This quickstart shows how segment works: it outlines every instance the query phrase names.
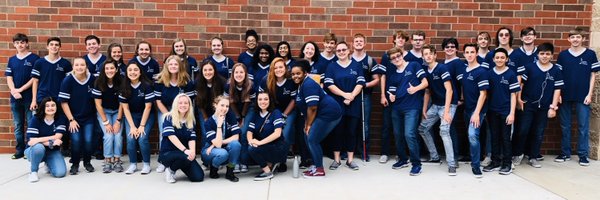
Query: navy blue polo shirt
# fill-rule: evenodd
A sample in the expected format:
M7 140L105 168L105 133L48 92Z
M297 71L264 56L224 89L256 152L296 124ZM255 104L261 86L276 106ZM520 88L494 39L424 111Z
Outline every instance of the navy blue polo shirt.
M12 77L15 89L21 87L31 80L31 74L34 64L39 58L39 56L30 52L23 57L19 57L16 55L9 58L5 74L6 77ZM32 97L32 91L31 87L21 92L22 100L26 102L30 102ZM15 102L14 96L10 95L10 102Z
M31 72L31 77L39 80L38 84L37 99L40 103L42 99L46 97L51 97L57 99L61 84L63 80L72 70L72 65L68 60L61 57L54 61L49 61L47 55L45 58L39 59L35 62L34 66Z
M471 69L465 69L464 72L457 75L457 78L461 83L463 89L463 93L465 108L465 112L469 113L473 113L476 108L478 99L481 91L489 89L489 73L487 69L481 66ZM480 114L486 112L487 106L485 101Z
M196 141L197 137L194 129L194 125L189 125L184 122L186 121L181 121L181 128L176 128L173 124L171 115L167 115L163 123L163 129L162 136L163 138L160 147L160 152L163 153L171 151L182 151L176 147L168 138L168 137L172 135L176 136L179 141L188 149L190 148L188 144L189 141Z
M597 58L596 54L593 50L587 49L579 55L575 56L574 53L569 50L564 50L559 54L557 64L562 65L562 72L564 80L564 90L561 91L562 101L574 101L582 103L588 93L590 85L591 73L596 72L600 70L600 63Z
M446 66L438 62L432 70L428 69L426 71L426 75L428 82L429 86L428 86L431 96L431 102L435 105L441 106L445 106L446 90L444 85L448 80L453 86L451 75L447 69ZM457 104L457 97L456 90L452 85L453 92L451 104Z
M51 124L46 123L44 119L41 120L36 117L32 117L29 122L27 129L26 136L28 142L32 138L38 138L52 136L56 134L61 134L65 135L67 132L67 121L65 117L59 117L50 123ZM53 150L58 150L61 148L53 148ZM45 150L50 150L47 146ZM30 146L27 144L28 148Z
M258 140L262 140L274 133L277 128L281 128L282 129L285 123L285 119L283 118L282 113L276 109L264 116L263 117L258 110L250 125L249 123L248 131L252 132L254 138ZM283 137L280 137L272 141L271 143L277 143L283 141Z
M119 107L119 103L118 99L119 93L119 86L111 85L107 85L105 91L101 91L99 87L94 87L92 90L92 97L95 99L100 99L102 102L102 107L106 109L117 110Z
M363 73L365 80L365 84L369 82L373 80L373 75L377 74L381 74L386 73L378 68L380 67L374 67L378 65L377 64L376 60L372 57L368 55L364 54L366 55L362 58L356 58L352 56L352 60L360 64L363 71ZM364 95L371 95L373 90L373 88L367 88L366 85L363 89Z
M238 63L242 63L244 64L246 68L250 68L252 66L253 60L253 54L246 51L245 51L241 53L240 54L238 58Z
M73 75L66 77L63 81L60 89L58 101L61 103L65 102L69 104L68 105L73 116L76 121L81 122L85 121L89 119L94 119L96 116L96 112L93 98L92 97L92 92L93 84L95 80L94 76L89 74L84 81L80 81L76 79Z
M263 65L259 63L254 63L254 64L252 67L253 70L251 76L249 75L250 79L251 79L256 83L260 83L260 80L267 76L268 73L270 68L270 64L264 65ZM255 84L256 89L258 89L258 84Z
M457 57L455 58L450 60L446 60L445 63L446 68L450 74L454 93L456 98L458 99L462 94L461 90L458 88L462 87L460 86L460 82L456 78L457 75L462 72L467 68L467 64L461 60Z
M524 83L521 94L521 99L527 103L538 108L543 109L548 109L553 99L554 90L559 89L563 89L564 85L563 77L560 65L553 64L551 68L543 70L539 62L533 63L526 66L526 70L522 76L523 83Z
M512 57L511 58L518 70L517 71L517 76L519 76L525 70L525 66L531 63L535 63L538 59L537 58L538 52L537 47L535 47L532 53L528 54L524 48L520 47L521 48L515 48L512 53Z
M422 57L418 57L411 52L413 51L407 51L407 53L404 57L404 60L407 62L416 62L419 66L423 65L424 61Z
M513 71L506 68L502 71L498 71L497 68L492 68L492 70L489 70L489 88L487 98L488 100L489 110L500 114L506 116L510 114L511 104L511 94L520 91L520 86L516 75Z
M520 74L524 71L524 67L522 66L518 66L516 61L520 60L519 54L514 52L520 51L518 49L514 49L513 51L509 53L508 57L509 59L506 65L510 69L514 72L519 75ZM481 64L484 68L491 69L495 67L496 65L493 60L494 55L496 49L492 49L486 56L485 61ZM509 51L508 48L507 51Z
M396 96L395 100L392 104L394 110L401 111L417 109L422 109L423 104L423 100L424 90L419 91L411 95L406 91L411 85L416 87L421 83L423 79L426 79L426 74L421 65L416 62L409 62L403 71L398 70L400 69L394 68L387 69L386 78L386 93L389 92Z
M330 63L325 74L324 85L325 88L334 85L344 92L348 93L352 92L357 85L365 86L365 78L363 74L363 70L362 65L352 59L347 66L342 66L342 64L338 61ZM343 115L357 117L361 117L361 100L359 95L348 105L344 104L344 97L336 95L332 93L331 95L342 108L343 112Z
M216 64L216 69L218 74L220 75L225 79L231 78L230 77L230 75L232 72L233 65L235 64L233 60L233 59L230 58L226 56L222 59L220 60L216 60L214 56L210 56L204 60L209 60Z
M275 102L275 108L280 110L281 111L285 111L285 110L289 104L289 103L295 99L297 89L297 85L290 79L284 79L284 81L282 84L276 83L276 94L274 94L275 99L270 100ZM268 92L267 85L267 77L263 78L259 87L259 92L266 91Z
M327 121L331 121L339 119L342 115L342 110L340 106L332 97L325 93L318 83L317 83L311 78L307 76L299 87L297 92L296 101L296 106L303 115L306 116L308 107L317 106L317 111L316 118L321 119Z

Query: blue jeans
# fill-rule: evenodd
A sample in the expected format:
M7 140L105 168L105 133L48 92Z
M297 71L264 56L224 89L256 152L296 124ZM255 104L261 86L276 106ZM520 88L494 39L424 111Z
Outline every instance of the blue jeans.
M161 145L163 137L162 138L163 128L164 118L165 114L164 114L158 109L157 108L156 114L158 125L159 131L159 137L158 135L159 141L159 150Z
M64 158L60 152L59 147L55 146L53 150L48 150L43 144L39 143L30 147L25 150L25 154L28 160L31 164L31 172L37 172L39 169L39 165L41 162L45 162L49 169L52 176L59 178L66 176L66 164Z
M115 130L116 133L107 133L105 125L99 125L103 133L103 153L105 158L109 158L113 157L120 158L122 155L122 148L123 144L122 137L123 123L125 120L122 121L119 130ZM104 109L105 115L111 126L117 121L118 114L118 110ZM98 113L97 117L99 124L103 124L102 118Z
M410 157L410 161L413 166L421 166L419 144L417 138L417 130L418 122L420 115L420 110L415 109L413 110L405 110L401 111L395 110L392 111L392 119L393 127L399 159L401 161L407 160L406 151L405 153L404 147L408 144L409 151Z
M421 121L419 128L419 132L425 143L430 153L430 159L435 160L439 160L439 156L431 133L432 128L437 121L441 120L440 127L440 136L441 136L446 154L446 159L449 166L456 166L455 161L452 140L450 136L450 125L443 119L445 106L440 106L433 104L428 110L426 114L427 118ZM453 120L456 109L456 105L450 105L449 114Z
M285 143L285 149L289 149L291 145L295 143L295 138L296 122L297 116L298 114L296 110L292 110L287 116L283 130L283 136Z
M571 154L571 129L572 115L571 115L573 107L575 107L577 118L578 133L577 154L581 157L588 157L589 149L589 135L590 113L590 106L579 102L569 101L562 103L559 115L562 132L561 149L563 155L570 156Z
M81 159L81 155L83 155L83 163L89 163L91 159L91 155L93 152L93 140L94 132L93 134L94 122L95 121L92 117L87 120L85 121L78 121L80 127L78 132L71 133L71 150L72 162L74 165L78 165Z
M201 158L205 164L208 164L214 167L218 167L223 164L230 164L234 165L238 164L240 156L241 149L241 145L239 141L233 141L228 144L224 145L220 148L214 147L208 155L206 153L207 147L203 148L201 152Z
M130 127L129 123L125 122L125 127L127 138L127 150L128 156L130 160L130 163L134 164L138 162L136 150L136 141L138 145L139 144L142 157L144 163L149 164L150 162L150 148L148 136L149 135L155 119L151 116L149 116L144 128L145 134L140 135L140 137L136 139L130 134L131 127ZM142 113L131 113L134 123L134 125L139 127L142 117Z
M465 120L467 124L468 130L468 137L470 146L471 166L473 168L479 168L481 160L480 162L481 147L479 139L480 135L480 129L482 125L483 119L485 118L485 114L484 113L480 113L480 117L479 122L480 122L480 126L476 128L470 123L470 119L473 114L472 112L465 111Z
M518 133L519 137L515 155L527 154L531 158L536 158L536 156L540 154L540 150L544 132L548 119L547 114L549 109L540 109L535 105L531 105L526 103L520 119L520 125ZM526 141L529 134L533 134L533 139L531 142L531 146L528 151L529 152L524 152L524 148Z
M28 109L31 102L25 102L22 98L10 103L12 115L13 115L14 133L17 144L16 145L16 154L23 154L25 149L25 134L24 127L26 124L25 119L28 123L32 116L32 112Z
M305 132L305 139L315 166L316 167L323 167L323 152L320 144L325 138L337 125L341 121L341 117L335 120L325 120L317 117L313 122L307 136Z
M382 142L381 151L381 155L390 155L390 133L393 131L392 126L392 118L391 114L393 109L390 104L386 107L383 107L383 118L382 129L381 133L382 137L381 144Z

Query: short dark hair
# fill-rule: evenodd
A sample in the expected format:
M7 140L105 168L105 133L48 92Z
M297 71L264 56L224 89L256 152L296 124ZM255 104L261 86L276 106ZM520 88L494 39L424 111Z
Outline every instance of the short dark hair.
M292 68L298 67L301 68L304 73L310 72L312 67L311 66L309 61L305 59L298 59L294 64Z
M497 53L504 53L507 58L508 58L508 51L506 49L502 48L497 48L494 53L494 57Z
M424 40L426 38L426 34L425 32L421 30L416 30L418 31L413 32L411 36L411 38L412 40L415 35L420 36L422 36Z
M435 54L436 53L436 49L434 45L427 44L422 47L422 51L426 49L427 49L431 52Z
M553 54L554 52L554 45L552 43L547 42L540 44L538 47L538 52L549 51Z
M256 31L252 29L250 29L246 31L245 35L245 39L247 42L248 38L248 37L252 36L255 37L256 41L258 42L260 40L258 35Z
M47 45L49 45L49 43L53 41L57 41L59 44L59 46L61 46L61 42L60 38L56 37L51 37L47 39Z
M26 43L28 43L29 42L28 37L28 36L22 33L18 33L14 35L12 39L13 42L18 41L22 41Z
M536 35L537 35L537 33L533 27L525 27L527 28L523 28L520 33L520 35L521 37L527 35L528 33L533 31L533 34Z
M452 37L453 38L447 38L443 39L442 44L442 48L445 48L449 43L454 44L456 48L459 48L459 44L457 39Z
M96 40L98 44L100 44L100 40L97 36L93 35L89 35L85 37L84 44L89 40Z
M465 51L467 47L474 47L476 51L478 49L478 45L474 43L466 43L463 47L463 51Z

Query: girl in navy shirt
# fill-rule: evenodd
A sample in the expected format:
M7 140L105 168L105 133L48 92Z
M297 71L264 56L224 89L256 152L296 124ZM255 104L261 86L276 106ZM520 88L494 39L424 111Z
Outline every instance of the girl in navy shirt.
M118 100L119 86L121 85L122 79L116 66L118 62L106 62L101 69L100 74L96 80L92 91L92 95L94 99L97 112L97 119L104 134L103 139L103 148L105 160L103 168L103 173L109 173L114 170L116 172L123 172L122 162L120 158L122 155L122 127L123 111Z
M291 48L290 44L286 41L282 41L278 43L276 50L277 50L275 56L275 57L279 57L283 58L286 65L287 66L293 66L295 61L292 55ZM292 69L287 69L290 70Z
M238 63L243 63L246 67L250 67L252 65L253 59L253 55L260 39L256 31L251 29L246 31L245 36L245 42L247 49L247 50L241 53L240 54L238 58Z
M136 44L136 48L134 56L130 61L129 59L129 64L134 63L138 65L142 70L142 75L147 77L150 80L157 80L157 76L159 72L160 68L159 69L159 64L155 59L151 57L152 53L152 47L150 43L145 41L142 41Z
M353 161L353 154L356 144L356 131L361 115L361 99L356 97L361 93L362 89L365 85L365 79L363 74L363 70L361 65L349 57L350 53L349 47L345 42L341 42L336 47L336 53L338 60L334 62L330 63L325 74L324 84L333 95L332 96L342 108L343 112L341 123L336 126L333 137L332 149L334 152L334 161L329 168L331 171L337 169L341 164L340 150L347 150L348 158L346 165L353 170L358 170L358 166Z
M228 96L230 100L230 106L237 119L239 127L241 125L242 137L240 142L242 145L242 151L241 155L242 163L245 163L249 158L247 154L247 143L245 135L249 124L254 115L254 107L252 103L256 97L255 87L246 70L246 68L242 63L237 63L233 66L232 73L232 77L225 88L225 96ZM246 164L242 164L238 167L237 165L235 172L247 172L247 168Z
M199 68L196 59L188 54L187 50L187 46L184 39L180 38L178 38L173 41L172 46L172 50L169 55L175 55L179 56L180 59L187 72L190 77L191 80L195 80L196 77L199 72Z
M126 70L126 65L123 60L123 49L121 45L117 43L113 43L108 46L107 51L108 58L107 58L106 62L117 62L116 66L118 70L120 75L124 78ZM120 87L120 84L116 86Z
M276 109L280 111L285 121L285 125L283 128L283 136L287 149L289 149L289 145L294 144L294 139L295 135L294 133L296 125L297 113L295 109L295 98L297 89L297 85L290 79L290 74L287 66L283 58L279 57L273 60L269 74L261 82L259 90L268 92L272 99L269 99L275 107ZM285 162L280 165L280 171L288 170Z
M151 172L150 163L150 148L148 136L155 120L150 116L152 104L154 101L154 91L152 87L152 84L147 77L143 75L142 67L134 63L130 63L127 68L127 76L124 81L121 88L121 94L118 96L126 118L125 129L127 136L127 151L130 161L130 165L125 172L127 174L133 174L137 169L136 163L138 162L136 151L136 141L139 145L143 160L143 167L141 171L143 175Z
M404 148L406 142L408 144L412 166L410 173L411 177L421 174L421 165L419 153L419 145L417 139L417 129L419 117L423 106L422 104L424 92L428 85L425 72L422 67L418 62L405 62L403 55L403 49L393 48L388 51L391 62L395 65L396 69L389 69L386 73L386 91L392 104L392 118L394 132L399 155L399 161L393 165L393 169L403 168L408 166L407 160Z
M5 73L8 87L10 90L10 96L11 112L13 116L14 132L16 141L17 141L15 154L12 157L12 159L18 159L24 156L25 145L24 134L25 120L29 121L31 117L32 113L30 109L32 94L31 85L33 82L31 78L31 72L34 64L40 57L29 51L28 37L24 34L18 32L13 38L13 44L17 52L17 54L9 58Z
M204 133L206 132L204 125L204 123L209 117L213 115L214 111L214 107L211 105L215 97L220 96L224 94L225 81L222 76L217 75L216 64L209 60L204 60L200 65L200 69L201 75L197 78L195 83L196 91L196 107L198 110L198 117L200 126L200 130Z
M480 166L480 148L479 135L482 121L485 116L486 109L485 104L487 94L487 90L489 87L488 74L487 69L479 65L476 60L477 52L477 48L476 44L465 44L464 49L464 54L469 66L465 69L457 72L457 80L462 84L462 96L464 97L465 113L465 119L469 119L467 127L468 127L468 134L470 146L470 152L472 160L471 165L473 174L477 179L482 177Z
M52 37L47 40L47 45L48 55L43 58L36 61L31 72L31 76L33 81L32 86L32 99L30 107L30 110L36 110L38 101L46 97L51 97L54 99L58 99L58 95L62 81L72 69L72 65L67 59L60 57L61 40L56 37Z
M539 155L544 132L548 119L555 117L561 92L564 86L561 66L551 63L554 51L554 46L550 43L544 43L538 46L538 62L525 66L526 70L522 75L522 90L519 103L523 102L523 112L520 118L520 125L518 133L518 142L515 155L520 155L524 153L528 154L529 158L529 164L537 169L542 166L536 158ZM524 152L525 141L529 134L534 134L531 148L529 152Z
M503 49L496 49L494 59L496 67L489 71L489 82L490 86L489 93L489 110L487 115L490 126L492 145L492 161L488 166L484 167L484 171L490 172L499 169L501 174L506 175L510 174L512 171L511 165L512 163L511 159L512 155L511 150L512 146L511 141L511 126L515 120L516 98L516 93L520 90L520 86L517 80L516 74L506 66L508 59L508 52Z
M108 58L99 52L100 46L100 40L97 36L93 35L88 35L84 40L87 52L89 53L82 57L84 58L88 67L88 69L93 76L98 77L99 74L101 70L101 67L103 64L107 59Z
M195 122L191 98L184 94L178 94L173 101L172 109L166 114L163 127L161 144L160 146L159 161L166 166L165 180L169 183L176 183L175 174L178 169L185 173L191 182L199 182L204 180L204 173L201 167L195 159L196 155L196 143L197 137L194 126Z
M275 56L274 51L270 45L266 44L263 44L258 47L254 53L252 66L249 69L250 79L257 83L259 83L267 75L269 71L270 65ZM255 84L256 89L258 88L258 84Z
M204 163L210 165L210 173L209 177L213 179L219 178L218 171L218 167L225 164L227 169L225 178L233 182L238 182L239 180L234 174L234 168L238 163L241 149L241 145L239 141L240 129L236 120L233 115L226 114L228 113L230 103L228 97L223 96L219 96L215 98L213 105L216 112L205 122L206 132L204 143L201 156Z
M163 68L158 77L158 82L154 85L157 110L157 118L159 130L159 133L162 134L163 128L164 115L168 113L171 108L173 101L178 94L185 94L191 98L195 98L195 93L194 86L183 64L178 56L172 55L167 58ZM157 172L162 173L166 169L160 162L157 168ZM159 144L163 137L159 135Z
M292 79L298 86L296 98L296 104L297 108L305 118L304 131L306 135L306 141L315 165L304 172L303 176L308 178L317 177L325 177L325 172L323 166L323 154L320 143L334 128L340 122L342 111L340 105L330 96L326 94L317 82L307 76L310 70L310 65L308 61L300 59L292 69Z
M311 41L304 43L304 44L300 50L300 52L299 57L309 61L310 67L308 72L312 75L310 77L314 80L320 83L320 78L321 80L320 74L325 72L321 72L321 69L316 68L314 64L318 62L320 56L315 56L315 52L319 52L319 47L312 41ZM289 66L293 66L295 65L291 65Z
M69 122L69 130L72 142L71 146L72 164L70 171L70 175L77 175L79 167L80 157L83 154L83 163L87 172L93 172L94 169L90 162L93 149L92 144L95 111L91 93L95 79L88 70L84 58L75 58L73 62L73 68L72 75L65 78L62 82L58 100Z
M38 174L39 164L43 161L49 169L50 173L53 177L60 178L64 177L66 174L66 164L64 158L59 150L62 143L61 137L66 133L66 121L58 112L57 102L50 97L46 97L41 101L40 106L35 116L29 122L27 132L27 147L25 151L28 160L31 164L29 177L28 178L30 182L37 182L39 179Z
M218 74L224 78L224 79L228 79L230 78L231 70L234 64L235 64L233 60L223 54L224 45L223 40L219 37L213 37L211 40L211 50L213 54L204 60L209 60L215 63Z
M263 171L260 175L255 176L254 180L258 181L270 179L273 177L272 169L278 168L276 163L284 162L285 163L287 150L287 146L282 137L282 129L285 123L284 117L271 101L269 93L262 91L257 96L257 103L256 107L259 108L257 115L250 124L247 135L247 138L249 145L248 151L251 157L259 164Z

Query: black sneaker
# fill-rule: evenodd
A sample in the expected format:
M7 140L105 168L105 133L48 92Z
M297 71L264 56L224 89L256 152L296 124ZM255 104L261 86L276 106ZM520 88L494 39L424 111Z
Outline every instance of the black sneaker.
M545 158L543 155L539 154L534 158L539 161L543 161Z
M76 164L72 165L69 171L69 174L72 175L77 175L79 171L79 165L74 165Z
M487 166L483 168L483 171L486 172L491 172L497 170L498 170L502 167L501 166L500 164L496 162L493 162L491 163Z
M312 164L312 160L309 159L301 161L300 165L300 169L305 169L309 168Z
M13 159L19 159L24 157L24 154L22 153L16 153L10 158Z
M442 161L438 158L439 159L430 159L426 161L423 161L423 163L429 163L440 164L441 162Z
M280 163L279 167L276 169L276 172L282 173L287 171L287 167L286 163Z
M90 173L95 171L94 167L90 164L92 163L86 162L88 163L84 162L84 167L87 172Z
M483 176L483 175L480 168L478 167L474 168L472 168L472 172L474 176L474 177L478 178L482 178Z
M400 161L396 162L394 165L393 163L392 169L399 169L403 168L408 167L408 162L406 161Z
M448 175L451 176L455 176L457 175L456 168L457 167L451 167L453 166L449 167L448 168Z
M499 174L504 175L508 175L512 173L512 167L510 166L504 166L499 170Z
M560 163L565 162L571 160L571 157L570 156L562 155L563 154L559 155L554 159L555 162L559 162Z
M583 166L589 166L589 162L587 158L588 157L580 157L579 162L580 165Z
M256 181L260 181L267 180L273 178L273 174L274 173L270 172L267 173L264 172L260 174L256 176L255 176L254 180Z

